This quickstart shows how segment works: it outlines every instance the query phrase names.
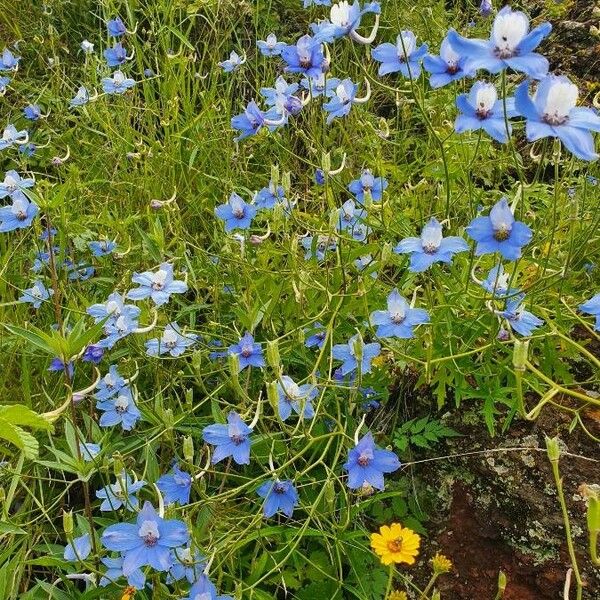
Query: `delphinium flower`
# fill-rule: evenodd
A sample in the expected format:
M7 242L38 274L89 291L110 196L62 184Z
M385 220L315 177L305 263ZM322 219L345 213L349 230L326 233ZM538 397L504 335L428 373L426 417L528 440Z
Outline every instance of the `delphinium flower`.
M25 144L28 140L28 132L25 130L17 130L13 124L9 124L3 131L2 136L0 139L0 150L6 149L16 144Z
M82 106L88 103L90 98L89 93L86 87L80 86L76 94L70 101L70 107L77 107Z
M120 317L125 317L129 320L137 323L141 311L139 307L131 304L125 304L122 296L117 292L113 292L108 297L107 302L95 304L89 307L86 312L93 317L96 323L107 319L106 324L113 323Z
M215 350L209 353L209 360L215 361L227 357L228 353L226 350ZM218 348L224 348L224 344L222 340L212 340L208 342L209 347Z
M85 462L91 462L99 455L101 451L101 447L99 444L89 443L85 443L79 442L79 447L82 457Z
M229 232L235 229L247 229L250 227L252 220L257 214L257 207L251 204L246 203L237 193L233 192L226 203L215 207L215 215L219 218L224 221L225 231Z
M6 198L8 196L18 195L17 192L23 192L25 190L34 186L35 182L33 178L22 178L16 170L10 170L5 173L5 177L3 182L0 182L0 199Z
M369 432L360 439L354 448L349 451L348 459L343 468L348 472L348 487L353 490L361 488L367 485L379 490L384 490L385 486L384 479L384 474L396 471L402 465L394 452L379 448L375 443L372 434Z
M292 481L274 479L265 482L257 489L257 493L260 497L265 499L263 506L263 513L266 518L270 518L280 511L288 517L292 516L294 508L298 503L299 497Z
M267 34L266 40L257 40L257 46L262 55L267 57L271 57L280 55L282 50L286 45L284 42L278 42L276 35L273 33Z
M102 257L111 254L115 249L117 245L114 241L106 240L100 240L98 241L92 241L88 243L88 247L94 257Z
M533 51L550 32L552 28L551 24L546 22L529 31L529 19L522 11L513 11L509 6L505 6L496 16L493 23L491 35L489 40L469 39L463 37L453 30L449 31L448 38L454 49L463 56L468 57L467 68L472 71L483 69L491 73L497 73L508 68L538 79L546 75L549 64L546 58Z
M237 344L230 345L228 349L228 354L236 354L238 357L240 371L248 367L261 367L265 366L265 362L262 348L260 343L256 343L252 335L248 331L240 340Z
M406 238L399 242L394 251L399 254L410 254L410 260L409 271L414 272L421 272L426 270L433 264L437 262L450 263L455 253L467 251L469 247L467 243L462 237L456 236L442 237L442 226L436 218L432 217L423 228L420 237L412 237Z
M29 120L36 121L41 118L41 110L38 105L30 104L23 109L23 115Z
M85 39L81 42L80 47L85 54L92 54L94 51L94 44L90 42L86 39Z
M31 288L23 290L23 294L19 299L20 302L32 304L33 308L38 309L42 303L49 299L54 292L52 289L47 289L41 281L36 281Z
M90 278L94 275L95 271L94 267L84 262L82 262L76 265L72 264L67 264L67 260L65 266L68 271L68 279L72 281L84 281Z
M171 472L160 477L156 484L163 495L165 504L170 504L177 503L182 506L188 504L191 490L192 480L191 476L186 472L182 471L177 464L174 464Z
M110 20L106 23L108 35L117 38L122 36L128 32L124 23L120 17L115 18Z
M7 88L11 81L11 78L9 77L4 76L0 76L0 95L2 95L6 92Z
M101 378L96 386L96 390L94 397L98 400L105 400L113 397L119 393L122 388L126 387L127 384L124 378L118 372L116 365L111 365L108 372Z
M315 6L331 6L331 0L304 0L303 3L304 8L307 8L314 5Z
M210 581L207 576L203 574L190 588L189 596L183 600L232 600L231 596L218 594L215 586Z
M127 58L126 50L123 46L121 42L117 42L113 47L106 49L103 53L108 66L113 68L121 65L126 62Z
M447 37L441 43L439 56L431 55L426 55L423 60L423 66L430 74L430 86L435 89L442 87L454 81L462 79L472 74L465 69L465 65L468 59L454 50Z
M192 547L189 545L185 547L175 548L172 552L171 556L172 560L172 564L167 579L167 583L171 583L186 578L188 582L192 584L203 576L203 571L206 565L206 561L198 550L192 550Z
M392 523L390 526L384 525L380 527L379 532L371 534L371 547L379 556L383 565L391 565L395 563L405 563L411 565L415 563L416 558L419 553L419 548L421 539L420 536L410 529L398 523Z
M400 72L405 78L415 79L419 78L421 71L421 66L420 62L427 53L428 49L427 43L417 47L416 37L412 31L404 30L397 37L396 44L388 43L383 43L372 50L372 56L374 60L381 63L378 73L381 76L391 73Z
M458 134L467 131L476 131L482 129L495 140L504 144L508 141L507 128L507 119L517 116L514 98L498 99L496 88L493 84L479 81L472 86L470 93L458 95L455 103L460 111L455 123L455 129ZM508 134L512 133L512 127L508 122ZM506 103L506 118L504 107Z
M85 362L90 362L96 365L100 363L103 357L105 350L101 347L94 344L87 346L82 356L82 360Z
M332 95L330 100L323 104L323 109L330 114L327 116L327 124L331 124L334 118L343 117L348 115L353 104L361 104L367 102L370 97L370 87L365 96L361 98L357 98L358 85L354 83L348 78L341 81L335 89L335 95Z
M146 502L138 515L135 523L120 523L109 526L104 531L101 538L104 547L112 551L121 552L124 558L122 567L123 573L126 577L137 569L147 565L159 571L168 571L171 565L171 549L185 545L189 539L189 532L184 522L178 520L161 518L150 503Z
M320 235L318 236L306 236L301 239L301 243L305 250L305 260L308 260L314 257L319 262L324 260L327 252L335 250L337 246L335 239L328 235Z
M302 100L298 97L294 95L299 89L299 83L294 83L290 84L280 75L275 82L275 87L271 88L263 87L260 91L261 95L265 98L265 102L271 109L264 114L268 121L278 123L278 125L270 125L271 130L286 123L288 115L295 115L299 113L302 108Z
M113 73L112 77L102 78L102 85L104 92L111 95L116 94L120 95L125 93L129 89L133 87L136 83L133 79L126 77L122 71L118 70Z
M312 400L317 396L318 392L316 386L309 384L297 385L291 377L283 375L277 383L277 388L279 401L278 404L279 415L282 421L286 420L291 416L292 411L305 419L310 419L314 417L314 409L312 405Z
M305 333L310 333L309 337L305 339L304 345L308 348L316 348L321 349L324 343L327 336L326 328L319 322L316 322L309 327L305 329Z
M0 207L0 232L8 232L24 228L29 227L39 211L38 206L27 198L22 192L12 194L12 205Z
M560 139L569 151L579 158L586 160L594 160L598 158L598 154L595 150L592 131L600 132L600 117L593 109L576 106L579 93L577 86L564 76L549 75L539 82L533 99L528 95L529 83L525 82L518 86L515 95L515 102L518 113L526 118L526 133L528 141L535 141L542 138L553 137Z
M37 147L34 143L29 142L18 145L18 153L27 158L31 157L35 154Z
M534 330L540 327L545 322L529 312L525 309L522 303L526 294L519 294L513 298L506 299L506 305L503 311L495 311L497 315L506 319L513 330L524 336L530 336Z
M485 280L481 281L481 286L494 297L501 298L518 293L518 289L514 288L509 288L509 274L505 272L502 264L500 264L492 268L491 268Z
M354 265L359 273L362 273L366 269L374 265L374 260L371 254L368 254L357 258L354 261ZM378 275L376 271L370 271L369 274L372 279L377 279Z
M305 35L298 39L297 44L287 45L281 50L281 55L286 64L284 71L294 73L301 73L308 76L316 78L327 69L326 61L322 49L322 44L309 35Z
M362 374L371 373L372 363L373 359L379 355L381 351L381 347L379 343L374 342L365 344L361 336L357 333L349 339L347 343L334 345L332 349L332 355L334 359L343 361L341 368L341 374L345 376L358 369L360 360L360 370Z
M14 55L8 48L4 48L4 49L0 58L0 71L13 71L17 69L20 57Z
M493 8L491 0L481 0L481 2L479 8L479 12L481 16L486 17L490 16L493 12Z
M59 372L67 375L69 379L73 379L74 369L74 364L72 361L68 361L65 363L63 359L59 357L54 357L51 361L50 365L47 370L51 372Z
M400 294L396 288L389 295L387 299L387 310L379 310L372 312L370 318L372 323L378 326L376 333L377 337L385 338L394 337L404 339L409 339L414 337L414 328L421 324L429 323L429 315L427 311L423 309L411 308L408 302Z
M250 463L250 452L251 444L250 435L253 430L244 423L236 412L230 411L227 417L228 424L215 424L205 427L202 432L203 440L207 443L215 446L211 460L213 465L228 457L232 457L234 462L239 465L246 465Z
M181 294L186 292L188 287L184 280L174 280L173 267L170 263L165 262L160 264L158 270L154 272L148 271L141 273L135 273L132 277L132 282L141 286L127 292L127 298L135 300L139 300L147 298L151 298L157 307L169 302L171 294Z
M338 216L337 231L351 231L354 226L366 216L366 211L362 208L357 208L354 200L351 199L346 201L338 211Z
M331 6L329 22L319 28L319 33L315 35L316 39L326 42L331 42L337 38L348 36L355 41L365 44L369 44L374 40L377 29L377 24L375 25L371 34L366 38L360 35L356 30L360 27L362 16L369 13L379 15L381 11L380 6L378 2L371 2L366 4L362 9L358 0L354 0L354 4L350 4L347 0L343 0Z
M106 557L101 559L101 562L108 568L101 578L99 584L102 588L116 582L119 578L124 577L123 570L123 564L124 560L122 556L115 558ZM141 569L134 569L126 577L128 584L138 590L144 589L146 580L145 575Z
M358 179L354 180L348 185L348 189L356 198L359 202L364 203L366 194L370 194L373 201L381 201L383 195L383 191L388 187L388 181L382 177L374 177L372 173L369 169L363 169L361 175Z
M127 387L123 387L119 391L117 395L111 398L97 402L96 407L99 411L104 411L98 423L104 427L112 426L120 424L124 431L131 431L141 416L141 414L135 403L131 390Z
M301 87L309 92L311 98L315 98L321 96L331 97L335 94L337 86L341 83L340 79L333 77L326 77L325 73L321 72L318 77L303 77L300 82Z
M466 229L468 235L477 242L475 253L478 256L498 252L507 260L517 260L521 255L522 247L530 242L532 235L531 229L523 223L515 220L511 209L506 198L503 198L492 207L488 216L476 217Z
M315 171L314 176L314 180L317 185L324 185L326 180L326 178L324 170L318 167Z
M171 322L165 328L161 339L155 338L148 340L145 344L148 356L158 356L168 353L173 357L177 357L183 354L187 348L195 344L198 336L190 333L183 334L177 323Z
M255 206L260 209L273 209L277 204L284 203L286 199L285 196L285 191L282 185L275 185L271 180L268 186L261 189L256 195L254 201Z
M67 544L64 550L63 557L66 561L74 562L84 560L88 557L91 552L92 547L90 534L85 534L76 538Z
M227 73L235 71L242 65L246 62L246 57L241 57L234 51L232 51L228 59L218 63L219 66Z
M256 102L252 100L248 104L243 113L242 113L231 118L231 127L241 133L235 139L236 142L250 136L257 134L265 124L265 115L263 111L261 111Z
M122 507L130 511L137 511L139 507L139 500L135 494L145 486L145 481L134 481L126 471L122 470L120 474L116 476L115 483L106 486L96 491L96 497L103 500L100 506L100 511L108 511L117 510Z
M134 332L138 327L137 319L132 318L126 314L118 316L115 320L110 319L104 324L103 331L105 337L97 342L97 345L104 348L110 349L120 340Z
M585 302L579 305L579 310L587 314L594 316L596 320L594 328L596 331L600 331L600 291L591 298Z

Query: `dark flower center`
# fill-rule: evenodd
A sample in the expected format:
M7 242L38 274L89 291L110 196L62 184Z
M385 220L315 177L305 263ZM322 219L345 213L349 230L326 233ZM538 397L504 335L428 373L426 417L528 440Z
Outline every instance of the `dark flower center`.
M157 537L151 533L150 533L143 537L144 543L147 547L155 547L158 541L158 537Z
M245 212L243 207L241 207L234 209L232 212L233 216L239 219L243 218L245 213Z
M507 240L510 236L510 230L511 229L506 226L501 226L501 227L494 231L493 238L498 241L503 241Z
M562 125L566 124L569 119L567 115L562 115L545 113L542 118L544 122L552 126Z
M485 119L489 117L491 113L491 110L485 107L485 103L484 102L480 102L478 107L476 110L476 116L481 120Z
M371 459L368 456L361 454L358 459L357 461L360 466L364 467L369 465Z
M448 64L447 69L447 73L451 75L453 75L457 73L460 70L457 64Z
M277 483L273 488L273 492L277 494L281 494L285 493L285 485L284 487L281 483Z
M163 289L164 287L164 283L156 282L154 282L151 286L151 288L155 291L159 291Z
M438 248L439 247L435 244L431 243L427 243L422 245L423 249L426 254L434 254L437 252Z
M508 59L513 57L517 55L517 51L512 49L506 48L502 48L496 47L494 51L495 56L500 59ZM507 37L503 37L502 40L507 41Z
M311 58L309 57L302 57L304 58L300 58L299 62L300 66L304 69L307 69L311 67Z
M401 314L399 313L395 313L391 315L391 319L392 323L396 324L400 324L405 321L406 315Z
M16 219L20 221L24 221L26 218L26 212L22 210L21 210L15 214L16 218Z
M244 441L245 443L246 438L244 435L238 434L233 434L235 435L230 436L231 441L237 446L241 445Z
M245 358L247 358L251 356L253 352L253 349L251 345L243 345L241 351L241 355Z

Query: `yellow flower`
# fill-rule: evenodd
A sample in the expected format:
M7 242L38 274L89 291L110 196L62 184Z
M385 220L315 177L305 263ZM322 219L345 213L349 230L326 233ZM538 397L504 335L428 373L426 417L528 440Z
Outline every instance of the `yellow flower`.
M387 598L387 600L408 600L408 597L405 591L402 591L396 590L391 592Z
M371 536L371 546L375 552L380 556L381 562L385 565L404 562L410 565L415 564L415 559L419 552L420 536L410 529L403 527L398 523L393 523L389 526L384 525L380 527L379 534L374 532Z
M136 588L132 586L128 586L123 592L123 594L121 598L121 600L132 600L134 597L136 592Z
M433 567L434 573L438 574L444 574L449 572L452 568L452 564L451 560L444 555L439 553L436 553L431 562Z

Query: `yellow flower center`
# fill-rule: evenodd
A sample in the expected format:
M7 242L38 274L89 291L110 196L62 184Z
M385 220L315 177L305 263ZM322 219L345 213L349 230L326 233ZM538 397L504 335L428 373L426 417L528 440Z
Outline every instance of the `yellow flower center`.
M398 539L388 541L387 546L388 550L393 553L401 552L402 548L402 538L396 538Z

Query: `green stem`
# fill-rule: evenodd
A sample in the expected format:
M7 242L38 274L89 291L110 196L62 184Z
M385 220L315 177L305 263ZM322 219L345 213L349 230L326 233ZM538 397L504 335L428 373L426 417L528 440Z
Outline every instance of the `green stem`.
M384 600L388 599L392 591L392 588L395 568L393 564L392 563L389 568L388 580L384 597Z

